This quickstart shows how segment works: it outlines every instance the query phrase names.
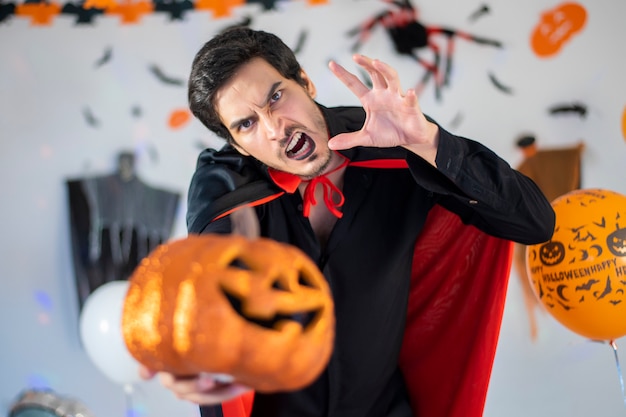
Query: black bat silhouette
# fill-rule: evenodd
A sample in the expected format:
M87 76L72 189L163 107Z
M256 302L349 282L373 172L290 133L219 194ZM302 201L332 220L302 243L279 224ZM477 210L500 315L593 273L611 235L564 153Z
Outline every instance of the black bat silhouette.
M104 52L102 56L95 62L94 66L96 67L100 67L110 61L112 57L112 49L111 47L107 47Z
M98 127L100 123L98 119L96 118L88 107L84 107L83 110L83 115L88 125L92 126L93 127Z
M80 4L78 5L70 3L66 3L61 10L61 14L70 15L75 15L77 19L75 23L78 24L88 24L93 23L95 17L104 13L104 9L94 8L85 8Z
M277 0L247 0L246 3L258 3L262 5L264 9L264 10L268 10L275 9L275 4Z
M602 217L602 219L601 223L594 222L592 223L600 227L604 228L606 226L606 222L604 217Z
M598 292L594 292L594 295L598 300L603 298L612 292L612 290L610 277L611 276L607 277L607 282L603 292L598 295L597 296Z
M584 104L576 103L572 103L574 104L558 105L554 106L549 109L550 114L555 115L563 113L575 113L583 119L587 114L587 108Z
M185 13L190 10L193 10L194 6L190 0L176 1L164 1L154 1L154 10L157 12L165 12L168 14L171 21L178 20L182 20Z
M166 84L174 85L179 86L183 86L185 83L185 81L181 79L170 77L164 74L162 70L157 66L157 65L153 64L149 66L149 70L162 82Z
M489 78L496 88L497 88L501 91L508 94L512 94L513 92L512 88L509 87L504 85L497 79L493 73L488 73Z
M576 291L583 290L587 291L590 290L593 285L599 282L599 280L591 279L590 280L582 284L575 287L575 289Z
M469 21L474 21L483 16L487 14L489 14L490 10L489 6L485 4L482 4L481 7L474 12L469 16Z
M13 3L8 3L6 4L0 4L0 23L6 20L15 13L15 4Z
M304 30L302 30L299 35L298 39L294 48L292 48L293 51L295 55L296 55L301 52L302 49L305 43L308 36L308 31Z

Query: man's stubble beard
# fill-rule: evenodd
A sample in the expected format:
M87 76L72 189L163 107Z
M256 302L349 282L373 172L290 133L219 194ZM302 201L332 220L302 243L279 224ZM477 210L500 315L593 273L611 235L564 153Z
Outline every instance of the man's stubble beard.
M310 180L323 174L328 168L331 163L332 159L332 151L326 147L326 152L324 155L316 154L311 156L310 162L314 162L323 158L320 162L321 163L311 174L307 175L300 176L305 180Z

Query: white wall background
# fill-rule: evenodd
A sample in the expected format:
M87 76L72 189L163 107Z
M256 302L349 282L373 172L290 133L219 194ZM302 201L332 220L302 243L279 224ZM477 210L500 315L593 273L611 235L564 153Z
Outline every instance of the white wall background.
M31 26L27 18L15 17L0 23L0 180L5 191L1 208L2 234L0 238L0 412L5 414L18 394L29 387L46 387L84 402L98 417L132 416L136 417L197 416L197 407L177 400L155 382L137 384L130 406L121 387L101 374L81 349L70 247L66 179L112 173L119 150L135 151L139 176L147 183L184 194L174 236L185 236L184 199L200 144L220 144L195 121L175 131L167 127L167 118L173 109L186 106L185 88L162 84L147 68L156 63L168 75L186 79L194 53L212 34L250 14L253 27L273 31L294 47L302 30L309 33L299 57L318 87L320 102L328 105L357 103L346 88L327 71L325 63L332 57L353 70L345 31L388 6L380 0L331 0L328 4L312 7L302 1L280 2L277 10L266 12L256 5L234 8L231 17L213 18L209 12L189 12L183 21L170 21L165 15L153 13L143 17L139 24L121 25L117 17L97 17L91 25L75 26L73 17L56 17L50 26ZM421 96L422 109L452 131L485 142L514 166L521 158L513 143L518 134L532 130L543 147L556 147L584 141L583 187L604 188L626 194L626 144L621 125L626 109L626 55L621 41L626 38L626 2L615 0L579 0L589 13L585 27L552 58L538 58L530 48L529 37L543 12L560 4L553 0L517 2L498 0L487 2L491 12L472 22L468 17L482 6L482 0L423 0L413 3L420 8L422 23L445 25L499 40L505 45L501 50L457 39L452 81L437 103L431 85ZM547 314L539 314L539 339L531 343L519 283L513 272L485 417L624 416L626 411L613 352L607 344L592 343L562 327ZM413 60L395 54L385 33L378 27L361 52L387 61L398 69L407 88L414 86L423 71ZM550 106L578 101L588 105L587 117L549 115ZM488 78L490 71L514 93L500 92ZM108 47L112 49L111 61L100 67L94 65ZM97 128L88 124L83 114L86 108L99 120Z

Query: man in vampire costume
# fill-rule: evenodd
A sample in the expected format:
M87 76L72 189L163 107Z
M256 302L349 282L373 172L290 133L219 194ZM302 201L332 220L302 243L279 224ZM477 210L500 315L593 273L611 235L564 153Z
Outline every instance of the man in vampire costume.
M480 143L450 134L421 112L414 90L402 91L396 72L386 64L357 54L354 59L372 78L372 89L333 61L328 67L359 99L363 107L326 108L314 101L316 89L287 46L272 34L243 27L227 30L206 43L194 58L188 93L192 111L208 128L229 142L223 149L203 151L189 189L188 228L190 233L228 233L238 229L238 213L253 212L260 235L297 246L315 261L330 284L335 304L336 326L334 352L324 373L308 387L294 392L252 393L236 382L224 384L204 374L192 378L161 374L161 381L179 397L200 404L202 416L307 417L477 417L482 414L500 323L511 257L511 240L533 245L550 239L556 216L537 186ZM155 371L143 368L142 375L150 378Z

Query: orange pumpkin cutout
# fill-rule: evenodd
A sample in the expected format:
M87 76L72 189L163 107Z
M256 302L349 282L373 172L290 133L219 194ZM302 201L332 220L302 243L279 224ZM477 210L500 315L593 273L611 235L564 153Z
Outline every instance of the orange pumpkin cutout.
M569 192L551 202L556 214L555 230L550 241L526 247L526 263L529 276L536 296L554 318L572 331L587 338L599 340L613 340L626 334L626 196L612 191L599 189L585 189Z
M541 15L541 20L537 25L534 30L531 37L531 46L536 55L543 57L547 57L558 53L571 37L582 29L586 22L587 12L581 5L574 3L564 3L559 6L546 12Z
M131 276L122 316L122 329L125 342L132 356L150 369L182 375L189 375L204 372L229 374L237 381L261 392L287 391L305 387L321 374L331 355L334 337L334 307L328 284L315 264L297 248L265 238L251 240L235 235L191 235L185 238L161 245L142 261Z

